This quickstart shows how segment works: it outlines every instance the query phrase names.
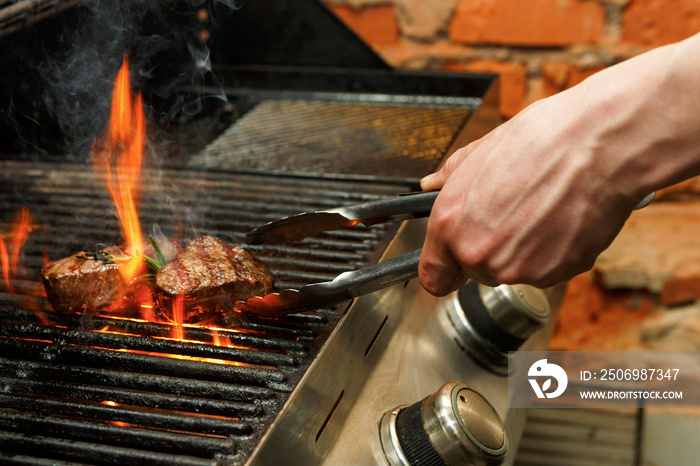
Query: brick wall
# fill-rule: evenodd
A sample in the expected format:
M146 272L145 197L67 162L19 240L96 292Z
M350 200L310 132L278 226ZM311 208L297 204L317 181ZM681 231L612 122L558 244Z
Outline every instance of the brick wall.
M501 77L501 112L504 117L511 117L529 103L572 86L598 70L656 46L674 42L700 31L700 2L695 0L376 0L326 0L328 5L390 64L400 68L487 72L498 73Z

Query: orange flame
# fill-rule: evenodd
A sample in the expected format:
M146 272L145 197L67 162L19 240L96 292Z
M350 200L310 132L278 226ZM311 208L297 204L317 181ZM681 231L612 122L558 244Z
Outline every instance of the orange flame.
M10 279L17 274L21 249L27 241L33 221L33 217L30 212L26 207L22 207L18 213L18 218L14 223L11 231L9 235L10 241L9 246L0 235L0 264L2 268L3 279L8 291L12 294L14 294Z
M12 285L12 279L18 276L20 268L20 257L21 251L25 244L32 229L34 218L27 208L23 207L18 211L17 219L14 223L11 231L8 236L9 240L6 242L0 235L0 265L2 272L3 281L8 292L23 302L24 307L33 310L38 318L44 325L48 325L49 321L45 314L41 310L41 305L31 297L35 296L45 296L45 292L42 285L38 283L25 295L20 295L16 293Z
M149 304L143 303L141 305L140 303L141 315L142 319L146 321L153 322L157 321L156 317L153 310L153 304Z
M184 328L183 324L184 320L184 295L179 294L174 297L172 305L172 317L174 326L173 331L173 338L179 340L184 340Z
M118 403L110 400L105 400L100 403L108 406L117 407L122 406ZM125 427L129 425L129 424L124 422L118 421L110 421L111 424L116 426Z
M143 240L136 208L136 189L139 178L145 143L145 121L142 98L139 92L132 101L130 85L128 60L124 57L122 66L116 77L111 105L110 124L101 147L92 147L93 162L96 166L103 165L106 171L109 191L115 204L130 258L120 264L119 271L127 284L138 274L142 264ZM116 175L112 172L116 167Z
M8 251L4 239L0 235L0 264L2 267L3 278L6 286L9 293L14 294L14 292L10 280L10 263Z
M10 265L13 270L16 270L18 266L20 252L28 237L30 228L33 221L33 217L27 208L24 207L20 209L20 217L15 226L12 233L12 253Z
M232 346L231 339L227 336L221 335L217 329L211 328L212 336L212 344L221 347L225 347Z

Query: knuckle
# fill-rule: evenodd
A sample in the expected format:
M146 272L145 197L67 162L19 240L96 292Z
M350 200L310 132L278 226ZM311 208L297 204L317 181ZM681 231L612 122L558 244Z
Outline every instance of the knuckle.
M459 246L457 256L458 262L467 270L480 268L489 269L490 261L494 248L493 242L486 238L482 238L481 240L471 239L468 241L462 241Z
M454 152L445 162L444 168L450 173L456 169L467 157L469 153L474 147L474 143L471 143L459 149Z
M431 220L434 220L434 227L438 229L439 232L444 233L448 230L452 222L452 216L444 209L439 209L433 216L431 213Z

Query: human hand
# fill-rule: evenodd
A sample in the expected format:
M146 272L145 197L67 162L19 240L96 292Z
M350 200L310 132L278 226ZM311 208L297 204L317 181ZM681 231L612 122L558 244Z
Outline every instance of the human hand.
M577 88L537 102L481 139L455 152L440 170L422 181L423 190L441 190L432 210L419 268L420 283L432 294L443 295L459 287L469 278L493 286L503 283L525 283L540 287L547 287L566 280L591 268L597 256L613 241L638 200L619 178L620 166L603 145L605 131L598 120L602 116L594 112L575 112L587 103L586 89Z

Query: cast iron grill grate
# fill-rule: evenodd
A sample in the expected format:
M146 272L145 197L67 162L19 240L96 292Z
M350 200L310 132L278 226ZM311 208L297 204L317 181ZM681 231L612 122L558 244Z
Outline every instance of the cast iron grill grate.
M33 216L29 237L22 248L18 265L0 285L0 462L32 464L243 464L342 316L343 306L273 319L239 316L228 329L184 324L178 338L173 338L175 324L101 315L59 315L51 312L39 281L39 271L47 256L52 260L83 250L89 251L120 242L120 230L110 201L91 168L79 165L2 161L0 165L0 233L9 242L12 213L26 206ZM402 185L258 174L150 169L144 175L140 221L169 237L184 239L207 233L240 244L247 230L275 218L305 210L327 208L385 197L410 189ZM270 267L280 289L333 278L340 272L375 262L396 230L386 225L363 229L341 230L295 244L248 247Z

